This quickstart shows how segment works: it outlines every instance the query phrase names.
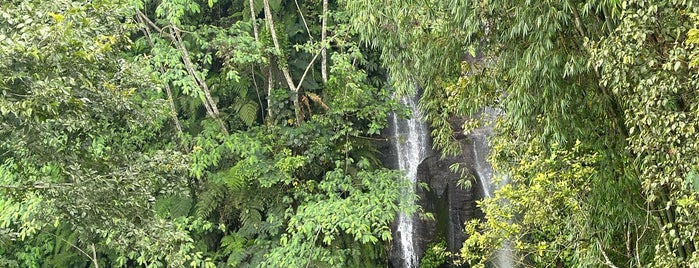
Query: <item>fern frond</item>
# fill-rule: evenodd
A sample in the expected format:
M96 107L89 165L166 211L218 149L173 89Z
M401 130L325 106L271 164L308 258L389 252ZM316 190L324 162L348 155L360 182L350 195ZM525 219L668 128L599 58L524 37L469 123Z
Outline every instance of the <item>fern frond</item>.
M237 192L244 188L246 181L246 176L239 174L237 166L232 167L227 169L223 171L214 174L212 180L218 183L226 186L230 191Z
M249 101L242 105L238 111L238 116L246 125L250 126L256 121L257 117L258 109L258 104L253 101Z
M202 192L199 196L199 200L195 207L195 213L198 217L203 218L208 218L213 211L217 209L224 198L225 186L215 183L211 182L206 185L206 190Z
M245 237L238 233L232 233L225 236L221 239L220 245L221 251L224 255L229 255L226 261L227 267L237 267L251 254L249 244L249 240Z
M233 104L232 108L236 111L237 117L247 125L250 126L254 123L257 117L259 106L255 101L249 99L238 97Z

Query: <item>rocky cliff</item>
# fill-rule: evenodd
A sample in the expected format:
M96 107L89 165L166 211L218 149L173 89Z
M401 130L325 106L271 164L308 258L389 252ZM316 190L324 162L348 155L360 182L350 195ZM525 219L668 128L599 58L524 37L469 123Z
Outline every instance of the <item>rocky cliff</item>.
M419 258L421 258L429 244L442 240L446 242L447 249L452 252L458 252L466 238L464 231L464 223L472 219L482 217L482 212L476 207L476 201L483 197L483 189L475 169L474 152L474 143L471 135L457 135L463 154L453 157L442 158L440 152L432 151L419 165L417 178L419 182L426 184L428 188L417 187L417 193L420 198L419 203L425 213L431 213L435 220L427 219L421 215L414 215L416 221L414 243ZM386 166L395 169L397 156L391 140L387 137L386 142L379 144L379 148L383 154L382 160ZM460 174L451 171L449 167L456 163L461 164L466 170L465 176L470 179L471 187L465 188L458 183L462 178ZM389 258L392 267L400 268L400 255L397 246L393 245ZM477 131L480 135L488 129ZM459 121L454 123L455 127L459 125Z

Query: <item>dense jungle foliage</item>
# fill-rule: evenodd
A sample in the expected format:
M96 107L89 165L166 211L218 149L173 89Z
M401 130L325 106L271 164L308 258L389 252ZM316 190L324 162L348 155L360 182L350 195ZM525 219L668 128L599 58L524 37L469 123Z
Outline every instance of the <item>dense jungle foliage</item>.
M430 268L440 265L434 260L449 257L449 264L485 267L502 249L513 252L517 267L699 267L699 97L699 6L691 0L561 0L557 1L501 0L91 0L4 0L0 8L0 267L386 267L392 240L390 226L397 212L421 213L402 189L413 187L401 172L382 167L375 143L393 111L408 117L406 109L393 100L396 95L414 94L416 85L421 89L420 107L431 127L434 146L447 156L461 153L455 135L492 124L491 162L505 186L479 204L486 217L466 223L467 239L460 252L429 251ZM501 114L494 118L477 116L486 107L496 108ZM451 118L470 118L463 126L452 126Z

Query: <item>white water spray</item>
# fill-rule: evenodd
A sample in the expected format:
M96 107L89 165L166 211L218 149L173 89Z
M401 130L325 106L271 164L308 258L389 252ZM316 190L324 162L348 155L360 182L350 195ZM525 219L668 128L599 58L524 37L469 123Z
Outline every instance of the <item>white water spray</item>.
M473 147L474 165L476 173L482 187L484 197L489 198L493 195L493 190L491 189L492 183L491 179L492 179L493 172L492 168L487 162L488 149L487 140L485 135L480 133L473 133L471 137L473 141Z
M394 141L398 158L398 168L406 173L407 177L412 182L412 188L405 191L404 195L413 195L415 192L415 186L417 183L417 170L420 163L426 156L429 147L428 136L429 134L428 129L419 112L416 102L416 98L408 97L404 97L400 101L411 109L412 113L410 119L399 119L397 116L393 115ZM418 267L419 263L415 251L415 245L413 240L414 232L414 217L400 213L398 216L397 239L395 240L399 243L403 262L403 267L408 268Z
M491 198L496 188L500 188L507 183L507 177L496 186L492 180L493 176L493 168L487 161L487 157L489 153L489 148L487 142L487 134L475 132L470 135L473 142L473 154L476 174L482 187L483 193L485 198ZM505 241L502 248L494 253L496 258L492 261L492 266L500 268L509 268L514 267L513 258L512 254L513 250L512 244L508 241Z

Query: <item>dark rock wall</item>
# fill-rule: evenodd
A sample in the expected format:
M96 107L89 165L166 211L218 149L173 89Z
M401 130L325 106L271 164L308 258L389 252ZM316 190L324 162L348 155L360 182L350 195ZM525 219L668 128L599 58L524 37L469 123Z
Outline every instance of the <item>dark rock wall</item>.
M425 250L430 243L446 240L447 249L452 252L458 252L466 238L464 231L464 223L472 219L483 217L482 213L476 205L476 201L483 197L482 188L474 170L473 143L468 135L458 136L463 154L458 156L442 158L440 152L433 152L430 156L423 160L418 169L418 180L426 184L430 188L426 189L418 187L417 192L420 198L419 204L425 212L430 213L434 216L434 221L415 214L416 221L414 241L419 260L423 255ZM388 168L396 168L397 157L395 148L390 137L385 142L381 142L377 145L382 153L382 161ZM467 188L457 185L462 176L451 171L450 166L458 162L466 168L466 176L470 179L471 187ZM402 268L398 265L400 256L397 245L393 245L389 257L391 267Z
M482 217L482 213L476 205L476 201L483 195L479 181L475 179L475 174L472 169L473 155L468 152L473 152L471 141L461 142L464 154L456 157L442 158L438 155L425 159L419 169L419 180L427 184L430 189L418 189L419 203L425 211L433 214L435 220L420 219L417 233L419 237L415 240L419 248L423 249L431 243L444 239L450 252L458 252L466 238L464 231L464 223L469 220ZM464 187L458 183L462 178L460 174L455 173L450 170L450 166L458 163L466 167L466 176L471 180L471 187Z

